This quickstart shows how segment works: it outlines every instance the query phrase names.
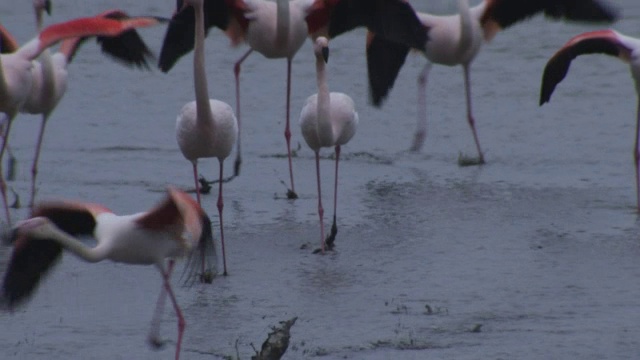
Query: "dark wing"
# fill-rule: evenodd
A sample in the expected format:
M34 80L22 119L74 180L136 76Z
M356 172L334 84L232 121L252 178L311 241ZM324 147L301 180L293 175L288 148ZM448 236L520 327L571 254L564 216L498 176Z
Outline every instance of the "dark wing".
M46 217L59 228L73 236L92 235L96 224L94 216L89 208L83 204L67 203L49 203L38 206L33 212L31 219L19 225L6 235L5 241L14 243L14 248L2 285L2 290L0 296L0 303L11 309L20 304L31 296L42 278L55 264L62 254L63 247L56 241L51 239L34 238L20 231L22 226L28 226L27 222L35 220L39 217Z
M540 96L539 105L548 102L555 88L565 77L568 72L571 63L578 55L600 53L624 58L630 56L631 50L621 44L617 36L614 32L608 30L585 33L574 37L549 59L543 73Z
M164 72L168 72L182 56L193 50L195 39L195 12L193 6L189 6L174 14L170 22L165 35L158 63L159 68ZM230 10L225 0L208 0L204 2L205 26L205 36L207 35L210 28L214 26L223 30L227 29L230 19ZM180 6L182 1L178 0L177 5Z
M15 52L19 47L17 42L11 33L4 27L0 24L0 53L4 54L11 53Z
M325 6L332 6L328 31L328 36L332 38L360 26L366 26L370 31L391 41L424 51L428 37L428 30L419 20L414 10L409 3L403 0L325 0Z
M97 43L101 46L102 52L125 65L149 69L148 60L154 59L154 55L142 39L135 29L129 29L116 36L96 36ZM67 62L71 62L80 48L90 36L65 39L60 46L60 51L66 56ZM116 20L127 20L132 18L121 10L110 10L95 16ZM152 18L160 22L166 21L164 19L156 17L138 17L141 18Z
M481 23L485 26L487 22L494 22L498 24L500 28L507 28L515 23L526 19L541 13L553 18L584 22L614 22L619 16L619 12L613 5L601 0L491 0L487 0L487 7L481 19Z
M405 61L410 48L406 46L386 39L381 36L370 33L368 39L366 52L369 84L369 90L370 98L374 106L380 107L383 101L387 96L394 84L398 74Z
M204 280L211 279L216 275L217 262L210 219L204 211L192 197L180 190L169 187L167 196L157 205L136 221L138 225L147 229L160 230L173 232L176 237L180 239L185 247L191 250L185 269L188 282L199 276ZM185 232L187 237L182 237Z

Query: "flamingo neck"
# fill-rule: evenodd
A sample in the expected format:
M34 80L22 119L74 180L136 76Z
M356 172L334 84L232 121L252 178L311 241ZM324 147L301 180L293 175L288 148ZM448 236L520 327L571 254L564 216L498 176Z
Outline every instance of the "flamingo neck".
M196 100L197 120L200 123L212 124L213 122L209 98L205 67L204 44L205 33L204 24L204 14L202 2L195 9L195 34L194 57L194 79Z
M288 41L290 24L290 7L289 0L277 0L276 7L276 46L285 46Z
M472 17L470 8L467 0L458 0L458 6L460 21L460 40L458 46L458 52L462 53L466 52L469 48L473 40L473 26L472 21L475 21Z
M77 239L60 230L56 230L54 231L50 231L47 238L55 241L72 253L82 259L89 262L98 262L107 258L108 252L105 246L99 244L95 247L91 248L85 245Z
M317 96L317 126L318 136L322 143L322 139L326 139L328 138L333 140L333 131L330 120L330 94L327 82L324 59L320 56L316 56L316 70L318 91Z

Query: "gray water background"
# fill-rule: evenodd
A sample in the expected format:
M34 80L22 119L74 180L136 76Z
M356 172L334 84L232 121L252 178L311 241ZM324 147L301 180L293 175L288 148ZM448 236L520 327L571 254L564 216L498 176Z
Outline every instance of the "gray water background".
M319 236L313 154L305 145L297 126L293 127L293 144L302 144L294 161L298 201L283 200L288 175L283 136L286 62L251 55L242 71L244 163L241 176L225 187L225 222L230 276L217 278L212 286L180 287L177 277L174 282L187 322L182 355L183 359L214 359L237 354L247 360L274 324L297 315L287 359L633 359L640 355L640 242L632 152L635 130L636 96L627 65L607 56L587 56L577 59L549 105L537 106L542 69L550 56L573 35L603 27L550 22L538 16L497 35L483 50L472 66L473 96L477 126L488 164L481 167L457 167L458 152L474 154L473 141L466 122L461 67L433 66L428 86L428 138L422 153L407 152L416 121L416 77L425 62L419 55L410 56L387 103L381 111L368 105L363 29L332 40L328 71L331 90L346 92L354 99L361 120L357 135L343 149L339 191L337 252L322 256L314 255L300 245L317 246ZM51 118L46 135L39 176L39 199L70 198L99 202L124 215L146 209L159 200L166 185L192 188L191 167L178 150L174 130L176 114L183 104L194 99L190 56L185 57L170 73L132 71L104 58L94 43L86 43L69 68L69 90ZM174 342L157 352L144 343L161 281L155 268L107 263L88 265L68 254L39 288L31 302L14 313L0 313L0 359L172 359ZM232 66L246 48L232 49L220 31L212 30L205 45L210 96L234 104ZM174 1L56 1L48 24L119 7L132 14L171 15ZM10 140L19 163L17 178L11 185L26 203L39 116L20 115ZM292 103L293 124L307 96L316 92L312 49L308 41L295 58ZM35 34L31 1L0 3L1 21L22 43ZM629 35L640 35L640 4L633 0L617 1L624 18L613 27ZM331 216L333 161L322 161L325 207ZM441 13L455 12L454 1L411 1L417 9ZM161 332L165 339L175 339L177 321L167 306ZM140 31L151 48L159 52L164 27ZM217 231L216 191L202 199ZM209 178L217 177L217 161L201 161L201 171ZM11 248L1 248L0 265L5 266ZM25 218L28 209L14 210L13 219ZM226 162L226 173L232 172L231 159Z

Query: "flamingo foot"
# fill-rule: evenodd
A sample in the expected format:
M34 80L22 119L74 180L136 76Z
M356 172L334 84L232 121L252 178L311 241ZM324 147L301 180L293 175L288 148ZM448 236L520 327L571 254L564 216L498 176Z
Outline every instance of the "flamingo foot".
M287 195L286 193L287 199L288 199L294 200L299 198L298 197L297 193L290 189L287 189Z
M209 181L208 181L202 175L198 180L198 181L200 184L200 194L209 194L212 188Z
M486 163L482 154L476 157L473 157L460 153L458 157L458 164L460 167L471 166L482 165Z
M161 350L167 343L167 341L160 338L158 334L153 334L155 335L150 335L147 340L150 347L155 350Z
M414 152L418 152L423 148L426 137L426 131L416 131L413 138L412 144L410 148L410 151Z

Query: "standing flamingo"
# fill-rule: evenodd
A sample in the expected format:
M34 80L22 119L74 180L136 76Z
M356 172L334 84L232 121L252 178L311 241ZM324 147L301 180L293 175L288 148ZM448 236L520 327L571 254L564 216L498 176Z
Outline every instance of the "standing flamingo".
M34 84L32 71L33 61L47 48L65 39L72 38L82 38L95 36L108 38L118 36L132 29L157 25L164 20L154 17L129 17L118 11L120 15L113 17L98 16L76 19L52 25L46 28L35 37L12 53L0 55L0 111L6 114L8 120L0 153L0 188L5 210L7 222L11 222L6 194L6 184L2 170L2 161L8 142L12 122L18 112L22 110L30 95ZM103 39L103 48L113 46L112 42Z
M42 119L31 170L32 175L31 188L31 197L29 203L29 207L33 206L36 190L37 169L45 128L49 117L65 93L67 86L67 67L79 46L87 38L78 37L63 40L59 51L52 55L47 48L33 63L32 73L33 77L30 95L20 111L25 113L36 114L42 114ZM131 29L114 38L98 37L98 41L104 43L103 50L123 63L128 65L147 66L147 58L153 57L151 52L144 43L135 30ZM50 12L50 2L46 0L34 0L38 32L42 27L42 11ZM106 18L121 18L127 16L123 11L117 10L110 10L97 15ZM117 51L124 48L128 51Z
M499 31L542 12L551 17L584 22L610 22L616 20L617 14L612 7L601 0L584 0L580 1L570 0L484 0L474 7L469 7L468 0L458 0L459 15L439 16L419 12L418 16L424 25L429 28L429 41L426 45L425 56L428 60L418 77L418 119L411 150L417 151L422 148L426 135L427 118L426 113L426 89L427 77L433 63L451 66L462 65L464 73L467 119L472 132L478 154L478 158L460 158L460 165L475 165L484 163L484 156L480 146L472 110L470 68L484 41L490 41ZM369 76L372 102L379 107L391 88L409 50L406 46L391 43L387 40L375 35L370 35L367 47L367 53L369 72L381 74L377 77Z
M290 110L291 70L292 60L308 35L335 37L358 26L366 26L372 31L394 43L398 42L422 50L427 39L427 35L410 4L403 0L278 0L276 2L261 0L211 0L204 3L206 29L212 26L216 26L225 31L235 46L243 41L248 42L250 49L235 63L234 70L236 85L236 113L241 130L239 76L242 62L255 50L269 58L287 58L286 112L285 133L291 187L286 196L291 199L297 198L294 183L291 154ZM193 48L193 33L192 15L184 14L169 25L166 38L171 39L170 46L163 46L158 66L165 72L169 71L178 58ZM238 175L241 162L241 144L239 135L234 174Z
M355 134L359 116L355 110L353 101L347 94L335 92L329 92L325 70L325 64L328 60L329 53L328 40L324 37L318 37L314 44L314 52L316 59L316 68L318 92L308 98L300 114L300 124L303 136L308 145L315 153L318 193L318 209L321 231L321 252L325 252L325 246L332 250L334 244L335 236L337 232L336 217L338 174L338 166L341 146L347 143ZM336 154L335 165L334 198L334 211L332 233L329 240L325 240L323 219L324 211L322 204L320 170L320 159L319 152L321 147L330 147L334 145Z
M176 133L177 141L184 157L192 163L198 203L201 203L197 166L198 158L218 157L219 165L219 191L217 205L219 215L224 275L227 275L223 222L223 161L231 152L238 133L238 123L230 105L218 100L209 99L204 61L205 16L203 9L203 0L185 0L181 11L185 11L190 5L195 11L195 44L193 61L194 80L196 100L188 103L183 107L178 115L176 125ZM180 15L179 11L174 18ZM167 39L165 37L165 47Z
M155 265L163 276L163 286L160 297L164 297L165 291L169 294L178 319L178 333L175 358L179 358L181 343L185 325L185 321L169 281L176 257L190 254L191 260L187 263L190 277L202 266L209 272L199 275L210 281L215 268L210 262L215 259L210 220L200 206L187 194L177 189L169 188L165 199L149 211L130 215L118 216L99 204L65 201L44 203L35 207L30 218L17 224L13 229L9 240L15 244L4 278L0 295L0 303L12 310L31 297L40 280L53 266L65 249L87 262L95 263L107 259L125 264ZM77 237L91 235L97 240L97 245L91 248L82 243ZM154 321L150 334L156 334L158 321ZM164 301L158 301L157 314ZM165 265L167 257L170 261Z
M542 80L539 105L549 102L556 86L565 78L573 59L580 55L587 54L601 53L617 57L624 62L629 64L631 72L635 82L636 91L638 95L637 123L634 153L634 158L636 173L637 203L638 211L640 211L640 59L638 55L640 51L640 39L627 36L613 30L602 30L598 31L588 32L575 36L564 45L550 58L545 67Z

